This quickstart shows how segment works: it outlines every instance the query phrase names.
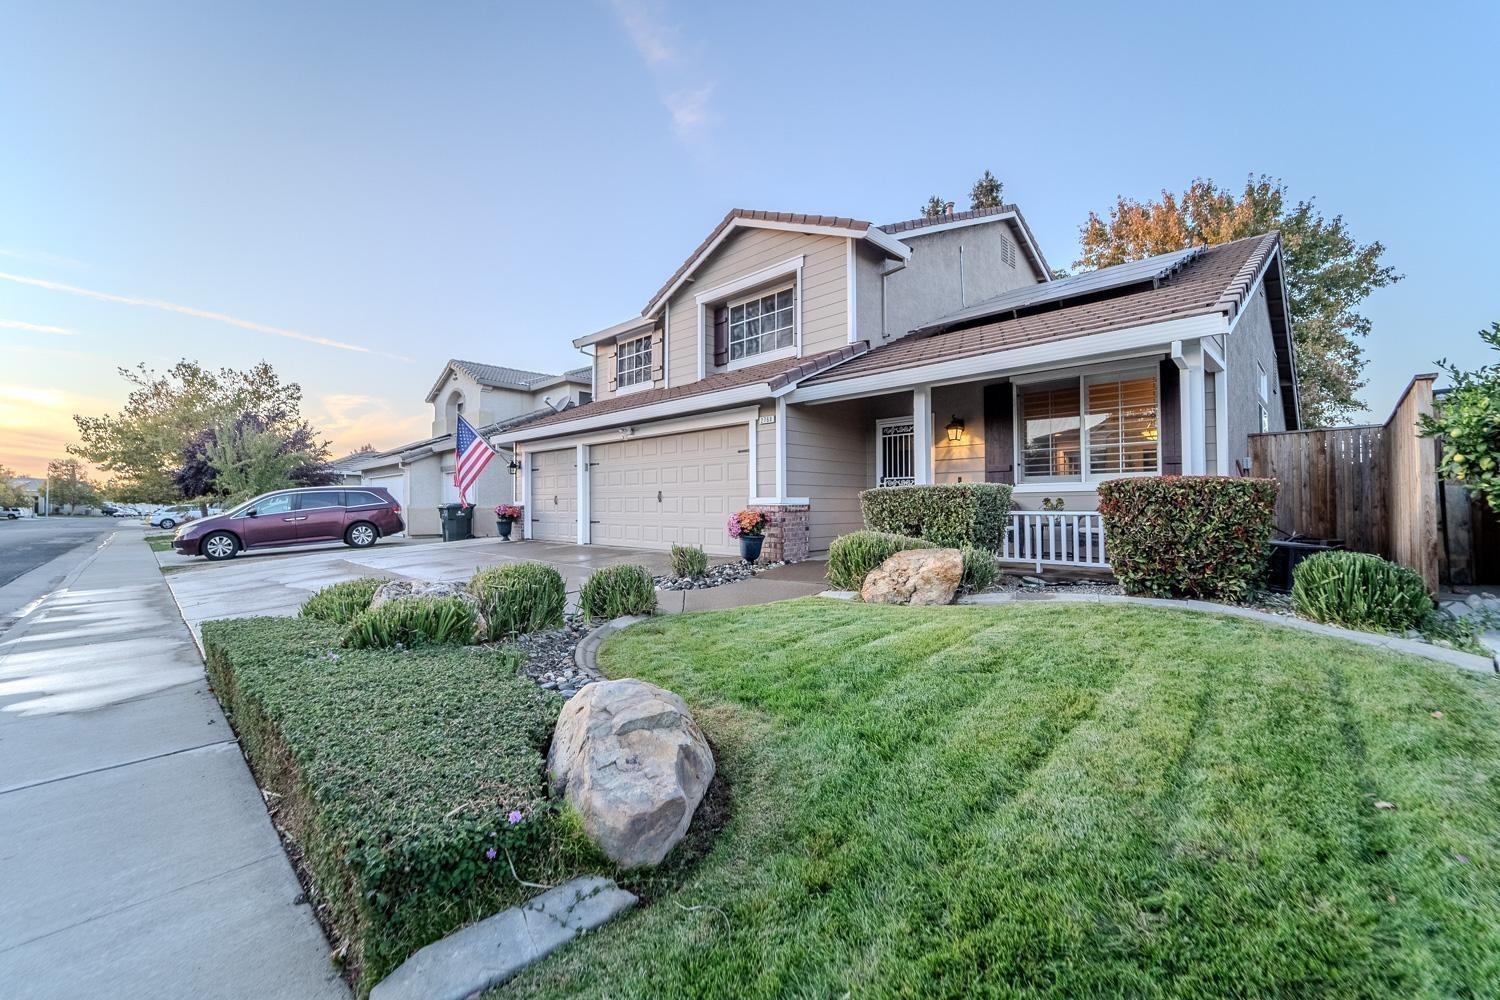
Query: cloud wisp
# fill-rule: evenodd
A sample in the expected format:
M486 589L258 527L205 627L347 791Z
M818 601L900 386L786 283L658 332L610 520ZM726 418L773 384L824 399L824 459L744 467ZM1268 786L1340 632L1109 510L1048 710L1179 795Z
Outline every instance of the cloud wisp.
M57 326L31 323L17 320L0 319L0 328L21 330L29 332L44 333L65 336L74 336L76 331Z
M243 319L218 312L161 300L120 295L88 289L48 280L4 272L0 272L0 279L26 285L107 302L160 310L218 322L244 329L336 349L365 354L379 354L399 360L410 361L406 357L388 354L362 346Z
M673 130L684 143L698 139L718 118L712 102L715 85L703 72L691 48L682 45L681 32L664 18L658 0L610 0L610 4L631 44L651 73L659 93L659 98L670 117Z

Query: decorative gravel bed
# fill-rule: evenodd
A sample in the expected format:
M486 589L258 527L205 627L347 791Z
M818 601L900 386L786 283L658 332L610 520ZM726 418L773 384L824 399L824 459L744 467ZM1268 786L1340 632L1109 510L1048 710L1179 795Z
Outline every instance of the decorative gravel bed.
M566 698L571 696L584 685L603 678L597 672L580 670L573 655L576 647L591 630L591 623L579 617L570 617L564 628L517 636L507 644L519 651L524 660L518 672L546 690L555 690Z
M1070 594L1084 594L1117 595L1125 593L1117 583L1100 580L1076 580L1056 582L1029 575L1015 575L1005 572L991 587L987 588L987 592L1043 592L1063 595Z
M668 591L677 591L714 588L748 579L766 570L784 565L783 561L763 564L753 564L741 560L711 565L706 574L699 577L679 577L668 575L655 576L653 580L659 590Z

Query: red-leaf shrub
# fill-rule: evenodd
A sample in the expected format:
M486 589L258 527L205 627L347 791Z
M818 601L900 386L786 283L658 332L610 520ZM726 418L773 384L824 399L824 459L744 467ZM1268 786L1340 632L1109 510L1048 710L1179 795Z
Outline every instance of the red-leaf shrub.
M1239 599L1247 593L1261 573L1266 559L1265 546L1271 531L1278 486L1275 480L1203 476L1187 477L1171 476L1112 480L1099 485L1099 512L1103 516L1109 560L1114 573L1127 592L1160 597Z

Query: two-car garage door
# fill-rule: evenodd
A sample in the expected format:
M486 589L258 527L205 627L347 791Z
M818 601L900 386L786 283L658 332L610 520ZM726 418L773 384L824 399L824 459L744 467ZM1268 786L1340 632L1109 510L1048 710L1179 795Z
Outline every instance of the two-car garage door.
M711 553L730 554L735 550L725 528L727 517L747 503L749 462L747 427L741 424L720 428L594 444L588 449L589 465L588 499L591 541L597 544L663 550L672 544L697 545ZM533 537L567 541L576 538L576 450L536 453L532 465Z

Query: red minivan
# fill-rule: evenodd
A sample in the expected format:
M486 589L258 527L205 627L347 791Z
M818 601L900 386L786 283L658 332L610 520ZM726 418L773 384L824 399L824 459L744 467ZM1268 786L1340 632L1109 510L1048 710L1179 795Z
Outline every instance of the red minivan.
M255 497L224 514L193 521L178 530L172 546L181 554L216 560L230 559L243 549L341 541L354 548L370 547L381 537L405 530L400 506L384 487L360 487L343 488L323 487L281 490Z

